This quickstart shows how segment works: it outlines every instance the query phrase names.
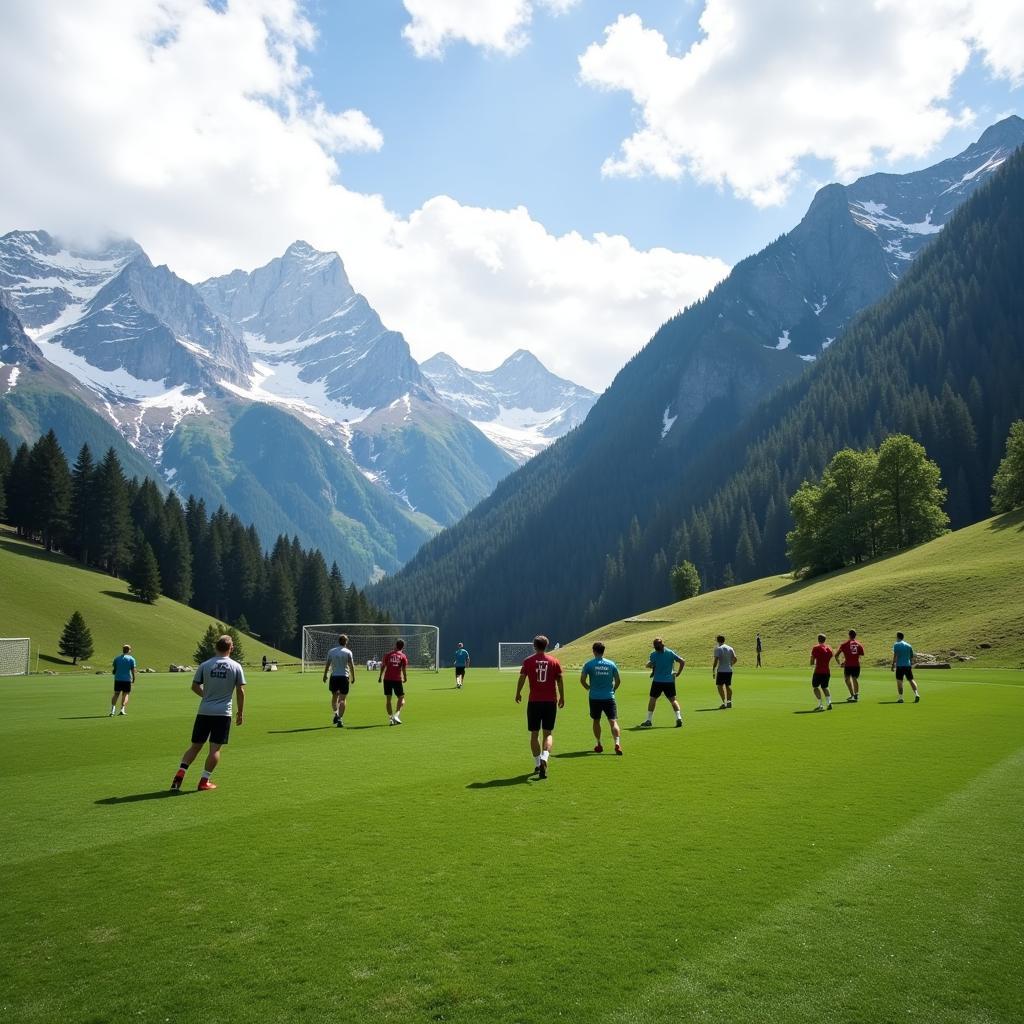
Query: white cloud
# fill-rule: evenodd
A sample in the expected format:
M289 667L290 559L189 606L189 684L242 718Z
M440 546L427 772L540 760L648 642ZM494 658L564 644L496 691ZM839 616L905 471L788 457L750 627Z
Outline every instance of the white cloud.
M545 8L555 14L565 13L580 0L404 0L404 5L412 19L402 32L418 57L441 57L449 41L462 40L472 45L507 54L515 53L527 44L529 27L535 10Z
M363 112L330 113L312 89L300 52L314 43L314 32L293 0L248 0L217 11L198 0L41 0L8 9L0 42L0 86L6 113L0 148L5 185L0 191L0 230L37 227L84 240L110 231L136 237L152 257L192 280L264 263L297 238L342 254L353 280L392 328L403 330L419 358L443 349L473 367L491 368L518 346L529 347L552 368L591 386L602 387L668 315L702 294L728 270L720 261L657 249L639 252L624 237L553 236L524 209L505 211L466 207L447 197L432 198L406 220L389 211L381 197L350 191L340 182L337 151L380 146L381 137Z
M832 161L837 177L846 181L878 161L925 156L955 125L971 121L971 111L951 109L950 90L975 51L982 53L991 72L1019 83L1024 75L1024 4L1019 0L882 0L857 4L839 0L793 0L771 4L760 0L706 0L700 22L702 37L681 57L671 53L664 37L635 15L621 16L578 60L583 81L599 88L629 91L638 106L642 124L603 165L605 175L680 177L687 173L699 181L724 186L762 206L783 202L800 173L800 161L807 156Z

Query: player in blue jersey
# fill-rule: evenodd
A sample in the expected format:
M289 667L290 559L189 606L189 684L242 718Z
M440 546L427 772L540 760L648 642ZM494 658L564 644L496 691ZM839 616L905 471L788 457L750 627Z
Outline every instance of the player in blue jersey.
M898 703L903 703L904 679L908 681L914 693L914 702L918 703L921 699L917 684L913 676L913 662L914 652L912 646L904 640L904 632L897 632L891 664L891 669L895 674L898 692Z
M465 680L466 669L471 663L470 653L465 648L462 642L459 642L453 656L453 660L455 669L455 684L457 689L461 689Z
M652 682L647 717L640 727L650 729L653 725L653 716L658 697L663 695L669 700L676 715L676 728L683 726L682 714L676 693L676 681L686 662L674 651L666 647L661 637L653 639L653 648L646 667L650 669ZM673 669L678 664L678 670Z
M596 753L604 752L601 740L601 718L603 713L607 717L614 741L615 754L622 756L621 732L617 716L617 705L615 694L621 683L619 672L616 664L604 657L605 645L600 642L595 642L592 647L594 658L585 663L581 671L580 683L589 694L589 706L596 743L594 749Z
M126 715L126 710L136 677L136 661L132 655L130 645L124 644L121 655L114 658L112 663L113 675L113 693L109 715L114 717L118 712L117 704L120 696L120 715Z

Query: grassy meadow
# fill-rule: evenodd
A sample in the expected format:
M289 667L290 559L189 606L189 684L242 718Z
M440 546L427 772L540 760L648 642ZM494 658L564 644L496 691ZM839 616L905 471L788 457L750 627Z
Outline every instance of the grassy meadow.
M86 676L0 680L0 761L6 794L0 813L0 1006L4 1022L197 1021L592 1022L1015 1022L1024 1018L1024 989L1014 965L1021 955L1019 865L1024 855L1019 794L1024 775L1024 673L963 668L922 675L922 703L897 705L889 672L865 670L861 703L814 715L806 671L739 668L733 711L720 711L709 671L685 670L681 692L686 726L675 730L668 707L658 709L653 730L637 731L646 706L647 674L627 672L620 702L626 756L595 754L583 691L571 677L548 780L534 778L523 709L513 703L514 673L471 669L466 689L456 691L450 674L413 673L402 727L387 727L379 686L360 672L343 729L332 728L327 692L317 674L251 675L245 724L233 731L211 793L197 793L198 762L179 796L166 791L189 734L196 701L180 676L143 676L125 718L107 719L108 681Z

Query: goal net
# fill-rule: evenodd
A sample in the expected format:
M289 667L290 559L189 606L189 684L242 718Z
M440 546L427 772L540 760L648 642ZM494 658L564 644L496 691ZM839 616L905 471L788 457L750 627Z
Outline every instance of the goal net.
M525 642L499 642L498 649L498 669L503 670L518 670L525 659L536 653L532 640Z
M29 673L30 656L30 638L0 638L0 676L20 675Z
M400 638L405 641L404 651L408 659L409 667L438 672L439 658L439 630L437 626L424 624L383 624L344 623L305 625L302 630L302 671L314 670L324 665L328 650L337 645L339 634L348 635L348 644L357 667L365 667L369 663L379 664L385 655L394 648L395 641Z

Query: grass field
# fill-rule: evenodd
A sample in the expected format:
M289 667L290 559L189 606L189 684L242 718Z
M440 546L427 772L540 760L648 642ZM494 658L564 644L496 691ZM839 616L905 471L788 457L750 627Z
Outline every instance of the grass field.
M571 679L548 781L534 780L523 711L513 704L514 675L471 669L466 690L455 692L449 675L414 674L403 727L387 728L379 689L361 672L343 731L330 727L328 698L318 676L253 676L245 725L233 732L211 793L196 793L197 765L178 797L165 792L188 737L196 701L179 677L145 676L125 718L107 719L107 679L67 678L0 681L0 764L5 792L0 818L0 1021L7 1022L555 1022L874 1022L1010 1024L1024 1019L1020 795L1024 766L1024 673L972 669L922 675L923 703L898 705L889 673L866 670L861 704L814 715L806 671L740 671L732 711L719 712L709 670L683 674L684 729L659 708L653 730L635 731L646 704L647 675L627 674L620 701L626 756L595 755L582 690Z
M0 636L31 637L31 669L43 671L83 674L82 662L75 666L58 654L58 642L65 623L74 610L80 610L91 630L95 654L84 662L109 676L112 658L120 652L123 643L131 643L140 668L151 667L165 673L169 664L190 664L197 644L213 617L163 597L150 606L130 595L126 582L84 567L63 556L45 552L40 546L19 540L9 528L0 528ZM263 655L283 662L295 659L249 637L244 644L245 660L258 663Z
M946 655L951 650L974 657L979 667L1024 669L1024 511L981 522L905 552L808 581L795 581L789 576L768 577L647 612L603 627L558 651L567 664L580 664L590 657L590 644L598 637L609 643L609 657L636 667L645 664L653 635L660 635L691 662L694 658L710 666L715 635L723 631L741 657L740 668L753 662L755 633L762 632L766 663L778 667L804 666L817 634L823 630L836 647L850 627L857 629L872 661L890 656L895 630L903 630L917 651Z

